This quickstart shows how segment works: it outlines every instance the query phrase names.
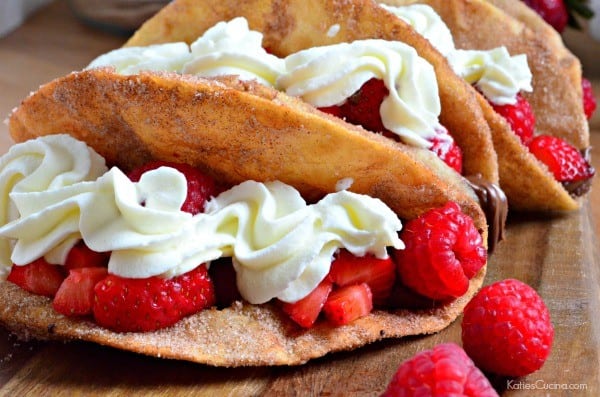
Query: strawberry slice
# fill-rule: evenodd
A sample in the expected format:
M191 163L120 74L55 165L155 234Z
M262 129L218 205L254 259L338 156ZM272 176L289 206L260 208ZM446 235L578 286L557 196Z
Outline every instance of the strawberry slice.
M13 265L7 279L25 290L32 293L49 297L53 297L56 293L65 277L61 266L49 264L44 258L40 258L26 265Z
M332 289L332 283L326 277L311 293L304 298L294 303L283 303L282 307L283 311L289 315L291 319L304 328L310 328L314 323L318 317Z
M110 253L92 251L83 241L79 241L69 252L64 265L67 270L70 270L78 268L93 267L107 267L110 256Z
M332 291L323 307L323 311L327 319L336 326L347 324L358 318L369 314L372 310L373 306L371 290L366 283L362 283L343 287Z
M363 283L367 283L371 291L374 305L382 305L386 303L391 294L396 278L396 266L389 257L386 259L379 259L369 254L362 257L355 256L346 250L340 250L336 258L332 263L329 275L330 279L338 286L343 287L349 285Z
M68 275L62 283L55 296L53 302L53 308L58 312L67 316L75 316L91 314L94 300L94 286L108 275L107 267L81 267L70 270Z
M156 276L142 279L125 278L110 274L94 287L95 297L93 308L93 315L98 325L120 332L137 332L152 331L170 326L174 324L184 317L200 311L205 308L212 306L215 302L214 288L205 265L200 265L193 270L181 275L168 279Z

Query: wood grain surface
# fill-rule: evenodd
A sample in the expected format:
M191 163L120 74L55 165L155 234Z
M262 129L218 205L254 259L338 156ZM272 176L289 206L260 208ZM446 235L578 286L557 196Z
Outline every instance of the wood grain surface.
M156 359L84 343L21 342L0 328L0 396L38 395L133 396L174 396L183 395L206 396L279 396L283 395L300 396L376 396L382 392L398 365L416 352L444 341L460 341L460 325L459 321L437 335L377 343L350 353L335 354L299 367L220 369L184 362ZM556 333L553 350L544 368L528 377L511 380L494 378L493 383L507 396L549 395L600 396L600 277L597 234L600 229L600 179L596 178L592 192L582 203L582 210L562 216L510 214L507 237L490 260L487 283L504 278L517 278L535 287L549 306ZM83 67L98 54L119 46L126 39L86 27L73 18L64 1L56 1L36 14L23 26L0 41L0 113L4 116L30 92L51 79ZM598 112L591 122L593 147L600 147L600 118ZM0 125L0 154L11 145L5 125ZM597 151L593 148L594 165L600 170ZM596 93L600 92L600 85L595 81Z

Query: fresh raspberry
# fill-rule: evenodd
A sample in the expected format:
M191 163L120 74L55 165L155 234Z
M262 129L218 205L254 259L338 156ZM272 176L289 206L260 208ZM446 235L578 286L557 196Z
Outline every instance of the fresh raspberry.
M487 253L482 239L471 218L462 212L457 203L449 202L443 207L431 210L417 218L407 222L400 236L406 245L405 249L393 251L395 257L400 278L405 285L420 294L435 300L443 300L462 296L468 289L469 281L487 261Z
M454 169L459 173L462 174L462 152L460 148L453 139L448 139L438 135L432 139L433 146L429 149L434 153L449 166ZM441 134L448 134L445 129Z
M380 112L380 108L382 101L388 96L389 91L382 80L373 78L364 83L360 89L346 100L340 107L342 116L350 123L359 125L368 130L374 132L382 132L386 130L381 119Z
M563 32L567 25L569 20L569 14L566 6L563 0L523 0L526 4L538 13L546 22L552 26L559 32Z
M517 280L507 279L482 288L465 308L462 323L462 340L465 351L482 370L506 376L524 376L541 368L550 352L554 333L548 310L542 299L533 288Z
M539 160L547 166L554 176L559 182L573 182L585 180L591 178L595 174L595 170L586 160L577 149L560 138L551 136L540 135L534 138L529 146L530 152Z
M94 318L99 325L120 332L136 332L151 331L167 327L174 324L184 317L211 306L215 303L214 287L210 279L205 265L201 265L193 270L177 277L166 279L158 276L141 279L130 279L108 274L106 278L96 284L94 289L95 297L93 308Z
M588 120L592 117L596 109L597 105L596 99L594 95L593 89L591 83L588 79L582 78L583 101L584 111L586 116Z
M438 345L431 349L420 352L401 364L397 370L382 397L410 396L467 396L480 397L499 396L489 381L462 349L454 343L445 343Z
M187 197L180 210L194 214L202 212L206 201L212 196L216 195L218 191L215 181L210 177L199 170L189 165L162 161L153 161L131 171L128 176L133 182L137 182L145 172L164 166L174 168L183 173L187 181Z
M505 118L511 127L512 131L518 136L525 145L529 143L533 137L535 125L535 117L532 109L528 101L519 93L517 96L517 102L513 105L509 104L503 105L497 105L490 102L494 110L499 114Z

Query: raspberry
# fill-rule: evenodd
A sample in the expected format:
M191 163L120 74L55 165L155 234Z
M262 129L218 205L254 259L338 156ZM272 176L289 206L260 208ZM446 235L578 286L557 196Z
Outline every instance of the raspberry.
M93 314L96 321L101 326L120 332L136 332L151 331L167 327L175 323L184 317L190 315L215 304L215 297L214 288L205 265L201 265L193 270L179 276L167 279L158 276L141 279L124 278L114 275L109 275L101 281L96 284L94 289L95 297L93 308Z
M559 182L573 182L585 180L591 178L595 174L595 170L585 159L577 149L563 140L557 137L540 135L534 138L530 144L529 149L533 155L547 166L554 176Z
M538 13L546 22L552 26L559 32L563 32L567 25L569 20L569 16L567 8L563 0L523 0L526 4Z
M373 78L364 83L360 89L346 100L340 107L341 114L349 123L360 125L366 129L373 132L382 132L386 130L382 122L380 114L380 107L383 100L388 96L389 92L383 81L379 79Z
M586 116L588 120L592 117L596 109L597 103L593 91L592 86L590 81L582 77L583 102L584 110Z
M529 103L521 94L517 94L517 103L513 105L509 104L503 105L498 105L491 103L492 106L496 112L505 118L511 127L512 131L518 136L525 145L529 143L533 137L535 125L535 116Z
M210 177L199 170L189 165L162 161L155 161L146 164L138 168L131 171L128 176L133 182L137 182L145 172L164 166L174 168L183 173L187 181L187 197L180 210L194 214L202 212L206 201L218 193L215 181Z
M469 284L469 279L473 277L486 262L487 254L483 241L471 218L461 212L460 207L455 202L450 202L443 207L431 210L418 218L407 222L400 236L406 247L402 250L395 250L394 254L401 280L408 287L420 294L435 300L444 300L461 296L467 291Z
M482 370L506 376L523 376L538 370L543 364L550 353L554 332L547 307L535 290L523 282L513 279L507 279L482 288L465 308L462 323L462 340L465 351Z
M422 351L400 365L382 397L407 396L475 396L479 397L498 396L489 381L462 349L453 342L436 345L433 349Z
M434 153L449 166L457 171L457 172L462 174L462 152L460 148L453 139L449 140L437 136L432 139L433 146L429 149ZM441 134L448 134L445 129Z

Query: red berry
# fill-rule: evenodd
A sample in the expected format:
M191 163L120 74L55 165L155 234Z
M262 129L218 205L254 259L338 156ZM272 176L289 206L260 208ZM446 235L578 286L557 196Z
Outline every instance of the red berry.
M205 265L200 265L195 269L182 275L168 279L157 276L143 279L134 279L124 278L110 274L96 285L94 290L96 295L93 307L94 318L99 325L120 332L151 331L167 327L174 324L184 317L211 306L215 303L214 289Z
M559 32L563 32L567 25L569 20L569 16L567 8L563 0L523 0L526 4L539 14L546 22L552 26Z
M595 170L585 159L577 149L563 140L557 137L540 135L534 138L530 144L529 149L534 156L548 167L550 171L559 182L574 182L589 179L595 174Z
M397 370L382 397L410 396L458 396L481 397L499 396L482 372L476 367L473 362L459 346L453 343L445 343L438 345L431 349L420 352L401 364Z
M49 264L45 259L41 258L25 265L13 265L7 279L25 290L32 293L49 297L54 297L65 277L61 266Z
M433 152L443 161L449 166L457 171L457 172L462 174L462 151L453 139L451 140L445 139L438 135L432 139L433 146L429 149ZM447 130L443 130L443 134L447 134Z
M502 105L491 104L495 111L505 118L511 127L512 131L520 138L523 144L527 145L531 140L533 136L535 127L535 116L529 103L521 94L517 94L517 103L513 105L510 104Z
M134 182L139 181L143 173L164 166L174 168L183 173L187 181L187 197L180 210L194 214L203 212L204 206L207 200L216 195L218 191L215 181L210 177L199 170L189 165L185 164L173 163L161 161L155 161L133 170L127 176Z
M107 267L110 256L110 252L97 252L92 250L82 241L80 241L70 250L64 263L65 269L70 270L78 268L93 267Z
M540 369L550 352L554 333L548 310L542 299L533 288L517 280L509 279L483 287L465 308L462 324L462 340L464 349L480 369L506 376L523 376Z
M365 283L346 286L336 289L330 293L328 298L323 308L323 311L327 319L333 324L337 326L347 324L361 317L369 314L373 308L372 295L369 286Z
M341 287L353 284L366 283L368 284L372 294L374 304L379 305L385 304L391 294L396 278L396 274L395 265L389 257L386 259L380 259L368 254L362 257L355 256L346 250L340 250L331 265L329 277L336 285Z
M583 101L584 111L586 116L588 120L592 117L596 109L597 105L596 99L594 95L593 89L591 83L588 79L582 78Z
M389 91L382 80L373 78L363 84L361 88L344 102L340 107L342 114L348 122L359 125L368 130L374 132L382 132L386 130L381 119L380 112L380 108L382 101L388 96Z
M291 319L304 328L309 328L314 324L320 313L332 289L332 282L326 277L311 293L302 299L294 303L283 303L282 308L285 313L289 315Z
M469 281L487 261L487 253L482 239L471 218L462 212L457 203L449 202L444 207L431 210L417 218L407 222L400 236L405 244L405 249L394 251L400 277L404 284L418 293L432 299L441 300L462 296L468 289Z
M62 283L55 296L53 302L53 309L66 316L75 316L91 314L94 300L94 288L96 284L106 277L108 273L107 268L103 267L80 267L69 271L68 275Z

